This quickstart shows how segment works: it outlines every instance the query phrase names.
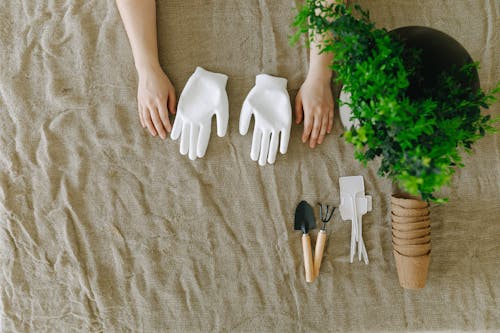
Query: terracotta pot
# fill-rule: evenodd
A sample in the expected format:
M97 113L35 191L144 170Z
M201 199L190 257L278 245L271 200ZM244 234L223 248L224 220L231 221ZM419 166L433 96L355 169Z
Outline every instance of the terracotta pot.
M415 257L425 255L430 253L431 249L431 244L430 242L423 244L401 245L395 244L393 241L393 246L394 250L395 250L402 255L411 257Z
M411 223L423 221L429 219L430 215L419 216L409 217L403 217L395 215L391 213L391 218L393 222L402 223Z
M425 236L429 236L431 231L431 230L430 226L426 228L408 231L401 231L393 228L392 231L394 236L401 239L412 239L419 238Z
M410 223L398 223L394 221L392 223L392 228L397 230L404 231L408 231L420 229L425 228L430 226L430 220L428 219L423 221Z
M399 206L404 208L417 209L428 208L428 203L424 201L416 199L406 198L402 195L401 194L399 195L395 195L391 196L391 203Z
M402 239L394 236L394 233L393 236L393 243L400 245L405 245L420 244L424 244L430 242L431 238L430 235L412 239Z
M427 277L431 251L430 218L428 203L417 198L408 196L405 193L391 196L391 210L393 241L393 250L400 284L403 288L410 289L419 289L425 287Z
M410 257L404 256L400 254L394 250L394 254L398 276L401 287L408 289L420 289L425 287L430 259L430 254L417 257Z
M424 216L429 215L429 209L427 208L415 208L417 209L409 208L405 208L395 204L391 204L391 211L393 215L403 217L413 217Z

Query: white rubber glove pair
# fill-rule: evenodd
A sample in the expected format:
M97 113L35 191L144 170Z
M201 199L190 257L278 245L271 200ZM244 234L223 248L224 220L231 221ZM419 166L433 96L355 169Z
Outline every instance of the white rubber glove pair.
M193 160L204 156L208 145L211 129L211 119L215 113L217 120L217 133L220 138L226 134L229 116L228 109L228 100L225 88L228 79L226 75L207 71L200 67L197 67L194 74L190 77L180 97L177 114L170 137L175 140L181 137L180 150L181 154L185 155L189 153L189 158ZM286 89L287 79L261 74L256 76L256 85L250 92L245 100L241 113L239 131L244 136L248 130L252 114L256 117L250 158L263 166L267 162L271 164L275 162L278 146L282 154L286 153L290 136L291 120L291 110L290 99Z

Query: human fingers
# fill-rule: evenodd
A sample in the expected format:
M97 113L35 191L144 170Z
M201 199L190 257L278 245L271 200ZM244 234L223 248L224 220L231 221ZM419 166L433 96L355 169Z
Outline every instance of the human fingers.
M156 136L157 134L156 130L153 124L150 114L149 109L145 108L143 108L143 113L142 113L146 126L150 132L152 136Z
M176 114L176 97L175 90L172 88L168 93L168 109L171 114Z
M310 141L309 144L310 148L315 148L320 131L321 127L321 118L317 117L314 118L314 124L311 133Z
M166 132L159 115L159 113L156 107L154 106L149 108L150 113L152 121L157 132L162 139L166 139Z
M322 144L324 140L327 131L328 123L328 114L325 114L322 119L321 122L321 126L320 131L317 142L318 144Z
M138 113L140 121L141 126L144 128L145 128L145 123L143 119L142 112L142 108L140 104L138 102Z
M166 131L170 133L172 128L170 122L167 109L166 101L162 102L160 102L157 104L157 108L161 122Z
M302 136L302 142L304 143L308 141L313 127L314 122L313 115L309 113L304 116L304 128Z
M295 102L295 120L296 124L300 124L303 119L303 108L302 99L300 91L299 91L296 97Z
M332 127L333 127L334 113L334 109L333 107L329 110L328 117L328 122L327 133L331 133Z

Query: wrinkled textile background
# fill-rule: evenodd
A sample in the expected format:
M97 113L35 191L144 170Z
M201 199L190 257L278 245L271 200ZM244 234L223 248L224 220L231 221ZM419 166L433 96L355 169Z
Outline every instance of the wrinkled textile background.
M293 125L288 154L279 157L275 166L260 167L249 159L251 135L240 136L237 129L240 107L258 72L288 77L290 95L293 99L307 71L307 50L287 44L297 0L257 0L242 1L158 0L160 61L179 92L197 65L229 75L230 124L226 138L212 137L206 158L192 162L178 153L178 143L151 137L140 127L136 109L137 80L130 48L114 1L23 1L0 2L0 239L1 332L117 332L208 331L287 332L364 331L419 331L500 330L500 136L488 136L474 147L474 154L465 158L466 167L456 173L453 185L441 192L450 198L450 204L432 207L432 257L427 288L418 292L400 289L391 248L389 213L390 182L376 176L376 163L364 168L353 159L352 148L343 142L338 115L332 135L315 151L300 143L301 126ZM500 1L448 0L444 1L362 0L378 25L389 29L407 25L427 25L446 32L461 42L482 65L480 73L482 87L491 88L500 78ZM363 174L367 192L373 196L374 210L364 217L364 236L371 264L348 263L350 224L341 221L337 212L329 228L329 239L320 277L314 284L305 284L299 234L292 230L294 206L302 199L339 204L338 176ZM500 103L489 111L499 117Z

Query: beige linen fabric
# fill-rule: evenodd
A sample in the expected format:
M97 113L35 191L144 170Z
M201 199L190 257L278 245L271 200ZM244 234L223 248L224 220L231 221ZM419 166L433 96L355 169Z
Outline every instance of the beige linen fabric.
M226 138L212 137L206 157L193 162L178 153L178 142L153 138L140 127L136 109L137 78L128 41L113 1L1 1L0 5L0 302L2 332L154 332L175 331L282 332L439 331L500 330L500 145L498 135L481 140L474 148L474 155L465 158L466 167L456 173L453 185L442 192L451 199L449 204L431 208L433 250L427 287L419 293L400 289L391 248L389 200L392 184L376 175L376 162L364 168L353 159L352 148L339 137L342 131L337 114L333 133L314 151L299 142L302 126L293 125L288 154L278 157L275 166L260 167L249 159L251 135L239 136L238 121L241 105L259 72L286 77L293 99L307 71L307 50L287 44L296 0L168 0L158 1L159 46L162 64L179 93L196 66L229 75L230 122ZM390 28L408 25L427 25L446 32L461 42L482 65L480 72L482 87L491 88L500 78L500 1L362 0L379 26ZM293 231L293 212L299 200L339 204L338 176L364 175L367 193L373 196L374 210L364 217L364 237L371 264L348 263L350 226L335 213L319 278L312 284L305 283L299 233ZM500 104L495 104L490 113L500 116Z

